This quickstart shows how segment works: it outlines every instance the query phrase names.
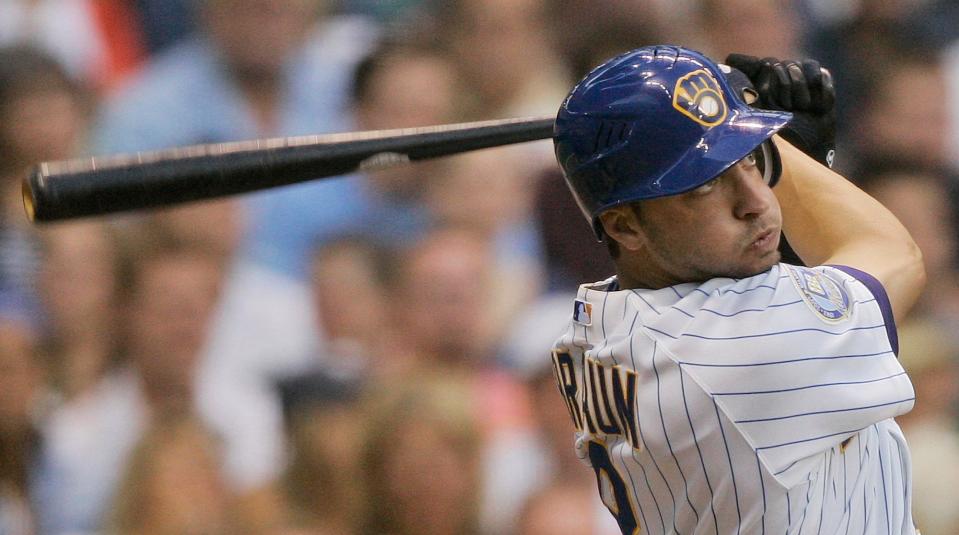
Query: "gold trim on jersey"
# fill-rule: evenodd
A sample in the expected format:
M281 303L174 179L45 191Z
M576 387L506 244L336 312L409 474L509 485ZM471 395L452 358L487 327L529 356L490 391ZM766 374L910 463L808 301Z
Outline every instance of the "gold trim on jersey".
M585 358L586 389L585 410L587 424L593 423L590 430L593 434L600 432L605 435L621 435L625 437L632 448L638 450L642 449L636 401L638 374L633 370L618 365L605 366L598 360L591 358Z
M583 364L583 381L585 389L581 392L577 379L572 354L555 350L552 354L554 373L558 386L576 430L581 432L585 430L591 434L614 435L623 435L632 448L638 450L642 449L641 433L636 402L638 375L635 371L618 365L605 366L597 359L585 358Z

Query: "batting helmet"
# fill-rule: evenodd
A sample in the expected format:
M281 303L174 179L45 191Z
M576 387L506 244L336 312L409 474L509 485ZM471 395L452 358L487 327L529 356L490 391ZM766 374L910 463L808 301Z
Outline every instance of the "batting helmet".
M749 107L729 86L720 67L700 53L679 47L658 46L641 48L621 55L596 68L575 86L560 108L555 124L554 137L555 151L569 187L599 237L603 236L598 214L614 206L634 201L678 194L697 188L720 174L761 145L765 145L767 179L771 185L778 176L779 160L771 143L763 143L791 119L791 113L759 110Z

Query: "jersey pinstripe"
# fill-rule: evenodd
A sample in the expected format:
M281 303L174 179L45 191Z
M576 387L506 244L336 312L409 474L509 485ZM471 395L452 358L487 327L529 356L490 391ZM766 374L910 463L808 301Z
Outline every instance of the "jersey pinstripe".
M553 348L553 364L576 430L576 454L596 470L600 494L625 533L730 534L914 534L910 509L910 463L905 441L893 417L911 409L915 393L895 354L898 349L888 299L877 281L865 273L842 267L804 268L780 264L765 273L746 279L715 279L702 284L688 283L656 290L616 290L615 279L580 287L569 329Z

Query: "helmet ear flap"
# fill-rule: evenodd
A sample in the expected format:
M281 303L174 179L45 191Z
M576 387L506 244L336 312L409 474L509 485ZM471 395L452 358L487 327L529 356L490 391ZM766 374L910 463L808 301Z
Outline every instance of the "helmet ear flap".
M604 242L608 237L606 234L601 221L599 215L596 215L593 219L592 225L594 233L596 237L598 242Z
M764 141L761 145L765 164L764 167L764 180L770 187L774 187L780 178L782 173L782 164L779 151L771 138Z

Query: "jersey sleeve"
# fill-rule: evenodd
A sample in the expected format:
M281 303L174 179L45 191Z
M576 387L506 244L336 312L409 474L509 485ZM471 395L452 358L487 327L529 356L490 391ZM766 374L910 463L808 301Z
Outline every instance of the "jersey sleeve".
M653 332L683 372L707 392L755 450L768 471L787 487L806 475L802 460L846 441L862 429L910 410L914 399L913 387L897 359L895 328L886 293L875 278L854 269L837 266L809 268L781 264L768 273L715 288L704 287L676 304L688 317L680 330Z

